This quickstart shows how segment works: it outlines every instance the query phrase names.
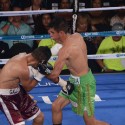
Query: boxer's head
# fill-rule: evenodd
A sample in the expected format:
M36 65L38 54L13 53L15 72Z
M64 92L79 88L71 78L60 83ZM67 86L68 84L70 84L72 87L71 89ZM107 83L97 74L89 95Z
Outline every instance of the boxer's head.
M49 29L53 28L54 30L58 32L63 31L66 33L70 32L69 31L69 26L67 22L64 18L58 17L57 17L53 19L49 25Z
M60 43L61 39L61 37L65 34L69 33L69 26L67 22L64 18L56 17L56 19L55 17L49 25L48 33L49 33L51 38L57 42Z
M30 54L40 63L44 61L46 62L50 59L51 55L51 53L50 49L46 46L41 46L37 48Z

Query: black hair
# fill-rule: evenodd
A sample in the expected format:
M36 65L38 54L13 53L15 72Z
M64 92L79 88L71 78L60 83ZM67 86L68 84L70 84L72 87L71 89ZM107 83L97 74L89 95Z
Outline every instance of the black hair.
M49 13L47 13L45 14L38 15L36 19L35 20L35 34L48 34L48 30L46 28L43 24L42 22L43 18L45 15L49 15L52 21L53 17L53 14Z
M61 31L65 31L63 32L67 33L69 32L69 27L68 23L64 18L60 17L55 17L51 22L49 25L49 28L54 28L57 32Z
M52 56L51 51L48 47L49 46L41 46L37 48L31 53L34 58L40 63L44 61L47 62L50 58Z

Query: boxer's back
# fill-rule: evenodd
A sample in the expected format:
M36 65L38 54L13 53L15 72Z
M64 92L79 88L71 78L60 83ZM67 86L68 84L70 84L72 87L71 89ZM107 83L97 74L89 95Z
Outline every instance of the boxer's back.
M12 88L16 88L17 87L19 82L20 82L20 79L19 79L22 73L23 69L25 69L26 61L25 56L23 55L18 55L10 59L2 69L0 73L0 88L2 89L7 88L5 89L9 88L8 89Z

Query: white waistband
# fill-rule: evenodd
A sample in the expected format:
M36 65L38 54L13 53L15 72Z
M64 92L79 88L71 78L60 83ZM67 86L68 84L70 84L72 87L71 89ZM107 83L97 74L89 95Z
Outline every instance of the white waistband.
M81 78L79 76L75 76L71 74L70 75L71 77L75 79Z
M14 95L18 93L19 93L20 89L21 88L16 88L12 89L0 89L0 95Z

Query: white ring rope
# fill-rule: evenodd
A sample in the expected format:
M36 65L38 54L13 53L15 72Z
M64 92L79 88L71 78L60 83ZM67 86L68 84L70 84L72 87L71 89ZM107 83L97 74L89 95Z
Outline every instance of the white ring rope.
M101 54L91 55L87 55L88 59L112 59L125 58L125 53L117 53L113 54ZM57 60L58 56L52 56L50 60L50 61L54 61Z
M31 11L33 10L25 11L0 11L0 16L12 16L27 15L34 15L39 14L52 13L56 13L69 12L73 12L73 9L61 9L57 10L35 10ZM103 8L91 8L79 9L79 12L93 11L108 10L114 10L125 9L125 7L105 7Z
M100 54L92 55L88 55L88 59L112 59L125 58L125 53L117 53L113 54ZM6 64L9 59L0 59L0 64ZM56 61L58 57L59 56L52 56L49 61Z

